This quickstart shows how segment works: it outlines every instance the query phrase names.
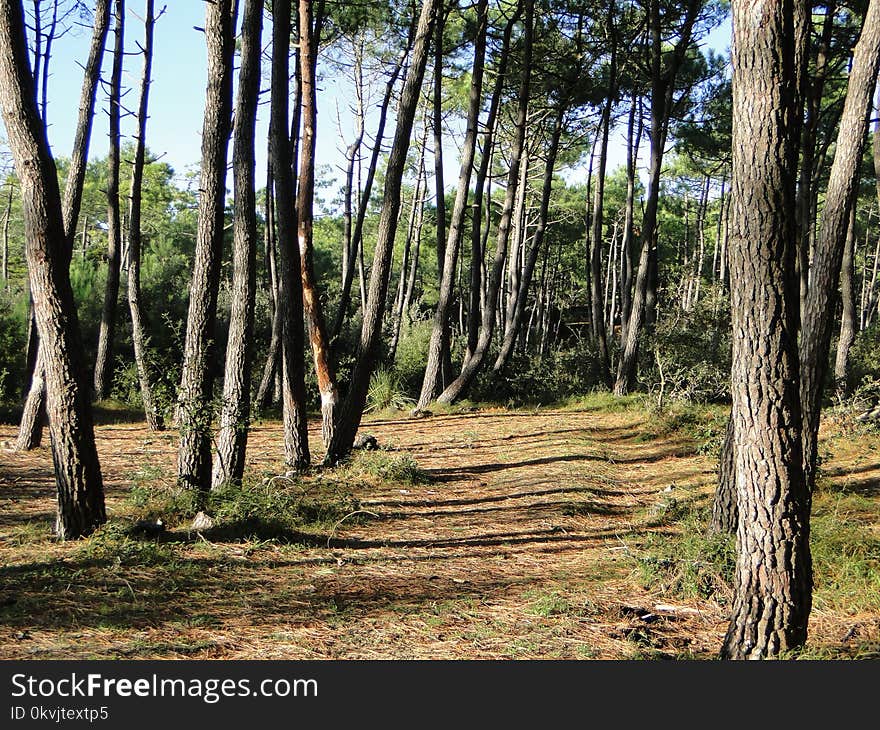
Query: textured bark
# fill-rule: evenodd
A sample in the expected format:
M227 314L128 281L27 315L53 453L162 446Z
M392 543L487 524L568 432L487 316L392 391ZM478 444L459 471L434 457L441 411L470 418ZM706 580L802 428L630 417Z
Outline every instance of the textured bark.
M738 514L736 496L735 445L734 422L732 416L729 418L719 459L718 480L714 497L710 529L715 532L726 534L736 534Z
M317 126L317 106L315 80L317 57L317 39L313 24L312 0L299 0L299 25L300 83L302 103L302 129L297 201L298 230L297 235L301 260L301 269L303 304L321 401L322 419L322 434L325 445L332 439L337 420L338 392L325 320L314 268L313 225L313 206L315 182L315 157Z
M462 149L458 185L451 215L441 271L439 296L433 322L432 333L427 352L427 361L418 406L423 409L431 402L441 385L444 352L449 351L449 316L454 294L454 280L463 233L475 153L480 111L482 104L482 93L488 20L488 0L479 0L477 8L478 29L475 45L466 128Z
M866 13L861 35L856 45L825 200L822 218L815 247L805 308L802 312L802 329L800 341L801 381L801 404L804 421L804 453L807 482L812 489L815 476L819 422L824 382L827 371L833 324L833 299L836 295L849 221L849 212L855 201L861 161L867 134L869 112L880 65L880 0L871 0Z
M198 227L191 286L183 366L178 399L178 421L180 432L178 459L178 480L183 486L207 492L211 485L211 442L212 398L216 356L213 345L224 233L225 191L228 141L231 129L232 85L235 38L235 0L217 0L206 5L205 35L208 53L208 78L202 138Z
M520 173L531 88L531 73L534 30L534 0L524 0L524 25L522 71L518 93L518 107L510 156L510 165L507 178L507 187L497 234L496 251L487 286L486 301L483 308L482 319L477 345L473 354L464 364L458 376L438 397L438 402L451 403L465 395L486 359L494 331L500 290L503 286L504 265L507 254Z
M39 337L43 344L41 357L46 379L47 405L58 498L56 532L63 540L88 534L106 520L101 472L95 444L91 409L89 404L84 354L69 275L70 248L66 239L56 169L35 101L33 78L30 74L23 9L20 2L0 0L0 46L6 50L0 56L0 107L18 175L21 182L26 241L25 249Z
M80 210L94 115L94 109L109 21L111 0L101 0L96 4L92 38L85 68L78 115L70 164L62 201L65 236L71 251ZM25 403L16 446L16 450L29 450L39 446L42 438L42 418L45 407L45 377L37 368L38 341L35 327L29 317L30 327L28 369L31 379ZM33 360L29 357L32 350Z
M642 241L629 318L621 342L621 353L614 389L615 395L626 395L632 386L636 375L638 343L643 325L652 321L654 308L649 300L651 291L657 292L651 281L656 282L657 266L655 242L661 170L676 77L690 42L692 30L702 4L692 0L687 5L685 19L667 67L663 68L663 47L658 0L652 0L650 4L650 20L652 68L650 154L649 180L642 223Z
M152 375L147 350L146 322L141 303L140 290L142 185L145 162L146 130L152 62L155 19L154 0L146 0L144 21L145 25L145 39L143 47L144 59L137 119L138 132L136 138L129 199L128 254L128 270L127 293L132 326L132 339L141 395L146 419L152 431L164 430L164 418L155 401L151 384Z
M840 330L838 340L834 374L836 393L837 397L842 398L846 396L848 390L847 383L849 364L849 352L855 338L857 329L857 320L854 296L854 261L856 208L855 200L851 208L849 225L843 255L840 278L841 299L842 305Z
M233 139L234 212L233 275L231 290L231 308L225 365L223 394L216 454L211 487L216 488L228 482L240 483L244 472L250 416L250 395L256 278L257 223L255 189L255 134L257 105L260 85L263 0L244 0L240 49L241 57Z
M107 396L112 381L113 351L118 305L122 240L122 230L119 197L120 156L121 79L124 57L124 23L125 9L124 0L114 0L114 30L115 38L109 97L109 137L107 199L107 246L107 274L94 373L95 400L101 401Z
M268 284L272 316L270 343L254 405L257 410L265 410L270 402L276 378L280 370L282 326L283 322L281 309L278 302L279 282L276 261L274 199L274 183L272 171L271 153L267 161L267 169L265 193L265 251L266 267L269 274Z
M351 451L364 409L371 376L377 362L394 241L399 215L402 178L428 55L429 40L440 0L425 0L419 15L408 76L402 90L394 139L389 155L382 206L379 219L376 246L370 275L369 290L355 367L339 425L327 451L325 462L334 463Z
M802 645L806 639L812 587L809 535L810 500L803 469L797 351L798 291L795 270L796 243L795 194L798 137L790 133L798 113L792 0L769 0L756 8L750 0L733 1L734 38L732 203L730 225L731 302L734 337L731 378L732 382L736 485L739 514L734 606L721 654L725 659L768 658Z
M305 384L303 310L300 258L296 238L295 185L293 177L292 143L288 132L289 60L291 25L290 4L280 3L273 7L273 24L270 129L270 155L275 184L276 214L280 285L277 301L282 320L281 395L283 415L285 462L296 470L307 467L310 462L307 425Z

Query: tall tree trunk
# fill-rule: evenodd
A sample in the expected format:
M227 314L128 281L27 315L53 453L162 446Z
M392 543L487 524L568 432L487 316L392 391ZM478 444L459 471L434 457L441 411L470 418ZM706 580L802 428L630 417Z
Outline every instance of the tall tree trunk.
M477 346L471 358L464 364L459 375L438 397L438 402L451 403L460 398L467 392L486 358L495 327L499 292L503 286L503 274L518 186L521 160L525 143L525 132L530 98L532 57L534 28L534 0L524 0L524 27L522 69L518 95L518 107L511 149L506 192L497 234L496 251L488 283L485 303Z
M0 0L0 46L6 50L0 56L0 107L22 190L29 281L43 354L41 358L46 380L47 404L58 498L56 532L63 540L88 534L105 521L104 493L86 381L85 359L69 275L70 248L66 236L56 170L35 101L33 78L29 71L24 14L21 3L13 0Z
M132 326L132 337L134 352L145 416L151 430L164 430L164 417L155 401L151 383L152 375L147 348L145 318L141 302L140 270L142 237L141 232L142 184L145 161L146 130L153 51L153 42L155 21L154 0L146 0L145 13L145 41L143 47L144 60L137 120L138 131L136 139L130 191L128 238L128 272L127 293Z
M189 305L183 366L178 399L178 421L180 432L178 459L178 480L185 487L207 492L211 485L211 431L215 352L213 345L224 233L225 191L228 140L231 128L233 64L234 59L236 0L217 0L206 5L205 33L208 53L208 79L202 139L198 227Z
M632 97L627 130L626 172L627 182L624 217L624 227L622 245L621 278L621 311L620 320L621 324L620 339L622 343L626 341L626 330L631 312L633 266L632 257L632 248L634 232L635 185L638 155L643 127L640 98L634 90ZM634 135L634 125L636 130Z
M810 490L814 485L819 423L824 381L828 365L833 322L833 299L837 290L851 208L856 198L858 177L866 138L871 101L880 66L880 0L871 0L867 10L861 34L855 48L844 107L837 136L836 149L826 192L821 224L816 242L805 309L802 313L802 329L800 341L801 383L801 404L804 421L804 453L807 481Z
M378 224L377 241L370 276L369 292L355 367L339 425L325 457L325 462L334 463L350 452L363 412L371 376L377 361L394 241L399 215L401 184L428 54L429 40L440 0L424 0L415 32L413 49L408 76L402 90L394 139L389 155L382 206Z
M738 524L734 606L721 655L727 659L768 658L805 643L812 587L809 539L809 495L803 470L796 334L798 325L798 294L795 276L795 187L798 139L790 132L797 109L797 95L792 0L767 1L758 23L749 0L733 0L734 45L732 198L730 256L732 311L734 338L732 367L733 419L737 500L741 517Z
M854 298L854 261L856 210L856 204L854 200L851 208L849 224L843 256L840 278L842 309L840 330L838 340L834 376L837 396L842 399L848 393L847 382L849 367L849 352L855 338L857 325L856 309Z
M113 351L118 304L122 239L119 197L120 155L121 80L124 57L124 23L125 9L124 0L115 0L115 42L109 94L109 126L108 179L106 192L107 202L108 247L107 252L107 275L97 349L94 377L95 400L100 401L107 397L112 380Z
M280 286L277 298L277 305L281 313L282 376L281 380L285 462L295 469L306 468L310 462L306 407L302 283L299 252L296 241L295 183L293 177L292 142L288 132L289 96L289 61L291 26L291 10L289 2L273 5L273 23L270 127L270 156L275 183L277 236L280 268Z
M109 21L111 0L102 0L96 4L92 38L88 57L84 72L76 130L70 164L62 201L62 211L66 241L72 252L74 234L80 210L94 115L94 109ZM16 450L29 450L40 445L42 434L42 417L45 407L45 376L39 369L37 329L33 317L29 317L28 358L28 372L32 377L25 404L16 445Z
M233 277L231 291L232 298L217 449L211 485L216 488L228 482L240 483L244 474L245 458L250 420L250 397L256 280L257 224L255 190L255 126L260 83L263 0L245 0L242 22L241 43L241 59L233 138L234 213Z
M547 155L542 184L542 192L537 225L531 240L526 260L515 296L515 306L503 338L501 348L493 366L493 371L498 374L503 370L510 358L520 332L527 302L529 288L538 256L543 248L547 225L555 164L564 125L565 108L560 107L555 120Z
M663 71L662 56L662 39L658 0L650 0L650 21L652 66L651 115L651 144L649 182L642 223L642 244L629 318L621 345L621 353L614 390L616 395L625 395L632 387L636 374L638 343L643 324L653 318L653 308L649 299L650 290L657 291L651 284L652 278L656 283L657 271L657 256L655 244L660 179L670 113L673 103L676 76L690 43L692 30L701 6L697 0L690 0L687 6L685 19L667 68Z
M475 45L466 130L462 150L458 184L445 247L445 255L441 268L439 299L435 313L421 392L417 408L424 408L430 403L443 382L442 374L443 356L450 348L449 335L449 315L454 293L454 279L463 232L477 137L480 111L483 99L482 90L488 20L488 0L479 0L477 7L478 30Z
M315 82L318 40L313 24L312 0L299 0L299 42L303 125L301 141L300 166L297 195L298 239L301 261L301 268L303 303L319 391L321 396L322 432L325 445L332 441L337 419L338 393L325 321L313 263L313 207L315 180L315 158L317 123L317 106Z

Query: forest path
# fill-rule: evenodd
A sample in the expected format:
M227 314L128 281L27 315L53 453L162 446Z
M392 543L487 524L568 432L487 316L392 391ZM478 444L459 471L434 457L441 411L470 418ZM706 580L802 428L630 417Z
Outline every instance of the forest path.
M373 433L389 456L410 454L430 479L396 483L355 480L345 487L363 512L326 530L312 546L268 540L176 539L161 541L55 543L49 534L55 511L50 452L45 447L28 454L0 452L0 658L134 657L273 658L610 658L667 655L714 656L725 627L725 608L714 600L669 598L662 585L641 579L652 558L644 548L677 528L670 517L689 502L708 503L714 480L714 460L696 453L693 440L678 432L665 435L647 412L627 408L618 412L582 410L490 411L366 422L361 432ZM142 424L118 423L96 428L111 518L123 511L132 482L173 483L177 434L151 434ZM261 422L254 426L249 451L250 468L258 475L281 474L281 430L278 422ZM12 427L0 426L0 442L15 435ZM640 619L641 608L655 615L649 620Z

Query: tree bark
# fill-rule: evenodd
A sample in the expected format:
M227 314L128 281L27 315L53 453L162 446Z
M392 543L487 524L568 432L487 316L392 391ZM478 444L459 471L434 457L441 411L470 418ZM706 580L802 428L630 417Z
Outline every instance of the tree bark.
M638 343L643 325L653 310L648 300L652 274L656 280L657 266L655 242L661 170L676 77L690 42L692 30L701 6L699 2L692 0L688 3L684 22L667 68L662 67L663 46L658 0L650 0L650 21L652 65L651 114L651 144L649 181L642 223L642 244L629 318L621 345L621 353L614 389L615 395L625 395L632 387L636 374Z
M142 235L141 231L142 185L145 162L146 130L153 51L153 42L155 22L154 0L146 0L144 24L145 24L144 60L137 120L138 131L136 136L134 162L132 168L130 193L128 237L128 270L127 293L132 326L132 339L141 395L146 419L151 430L156 431L164 430L164 417L155 401L151 383L152 373L147 350L146 324L141 301L140 271Z
M734 339L732 369L734 455L739 513L734 605L721 657L735 659L772 657L805 643L812 587L809 535L810 500L803 469L796 335L798 324L798 291L795 276L795 187L798 138L790 132L798 110L792 0L770 0L761 5L759 15L750 0L733 0L734 49L730 267Z
M824 381L827 370L833 323L833 299L837 290L851 208L856 198L859 173L867 132L872 97L880 66L880 0L871 0L866 13L861 35L855 47L844 106L837 138L836 149L826 192L822 219L816 242L805 309L802 313L802 329L800 341L801 383L801 405L804 421L804 453L807 482L810 489L814 486L819 423Z
M255 138L256 116L261 74L261 47L263 0L245 0L242 22L240 53L241 57L233 137L234 223L232 299L224 376L224 384L215 462L213 467L212 488L217 488L226 483L240 483L243 477L250 419L250 397L256 280L257 221L255 191Z
M479 0L476 11L478 26L474 55L466 130L462 150L458 184L445 246L444 259L441 266L440 287L438 303L434 317L431 339L428 347L427 360L422 387L417 408L425 408L431 401L443 382L442 371L444 352L449 351L449 314L454 294L454 278L464 229L465 217L475 154L480 111L482 104L482 90L488 22L488 0Z
M213 342L215 335L216 311L224 237L225 189L228 141L231 129L233 65L235 42L235 0L217 0L206 5L205 33L208 53L208 79L203 127L198 226L182 374L178 398L178 421L180 432L178 459L178 480L185 487L207 492L211 485L211 433L213 384L215 375Z
M25 249L39 337L43 345L42 359L46 380L47 404L58 498L56 532L61 539L81 537L91 532L106 520L103 487L86 381L85 359L69 275L70 248L66 236L56 170L49 148L46 132L36 107L33 78L29 71L24 15L21 3L13 0L0 0L0 47L7 49L0 56L0 108L21 184L26 235Z
M427 60L429 41L440 0L424 0L415 33L415 38L408 76L402 90L394 139L389 155L382 206L378 226L377 241L370 276L369 290L356 362L339 425L327 451L325 463L334 463L350 452L361 420L369 386L369 382L377 360L395 235L399 216L401 183Z
M275 184L277 236L280 268L280 285L277 301L282 320L282 336L281 380L285 462L295 469L304 469L310 464L306 407L302 283L299 252L296 241L295 183L293 177L292 141L288 132L289 96L289 61L291 26L291 11L289 2L273 5L273 24L270 129L270 155Z
M844 398L848 391L847 383L849 368L849 353L857 332L857 320L854 296L854 261L856 210L856 205L853 201L841 268L840 281L842 308L840 330L838 340L834 375L837 398Z
M521 161L525 140L525 130L530 99L532 55L534 31L534 0L524 0L524 28L522 70L518 94L518 107L510 156L510 165L507 178L507 187L497 234L496 251L488 283L485 303L477 346L472 356L463 366L459 375L438 397L438 402L451 403L463 396L471 386L487 355L494 331L499 294L503 284L503 274L518 186Z
M111 0L102 0L96 4L92 38L84 75L76 130L68 175L62 199L62 212L67 243L72 252L74 234L80 209L94 114L94 109L109 21ZM16 443L16 450L29 450L40 446L42 435L42 418L45 407L45 375L39 371L38 340L33 318L29 317L28 371L31 377Z
M106 192L107 202L108 247L107 252L107 274L94 373L95 400L100 401L107 397L112 380L113 366L113 350L118 306L122 233L119 198L120 154L121 80L124 56L124 23L125 9L124 0L115 0L115 42L109 94L109 126L108 179Z

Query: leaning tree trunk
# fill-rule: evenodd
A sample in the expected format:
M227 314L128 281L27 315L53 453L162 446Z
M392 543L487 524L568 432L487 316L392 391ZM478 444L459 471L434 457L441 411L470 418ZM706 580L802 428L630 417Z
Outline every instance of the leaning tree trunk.
M767 0L758 23L750 0L734 0L733 145L730 235L731 302L734 337L732 365L733 421L737 499L739 510L734 605L721 656L736 659L772 657L805 643L812 587L809 535L810 500L803 468L797 351L798 285L795 276L795 187L798 139L791 131L797 108L797 96L791 0Z
M115 0L115 43L109 95L109 127L108 180L106 192L107 202L108 245L107 252L107 274L94 373L95 400L102 401L107 395L112 379L112 353L114 342L118 305L122 235L119 198L120 154L121 80L124 56L124 0Z
M232 87L235 40L235 0L217 0L206 5L205 35L208 53L208 80L202 138L198 227L190 296L184 357L178 400L178 420L180 435L178 458L178 480L184 487L207 492L211 485L211 435L213 382L215 373L213 345L224 233L225 192L227 148L231 125Z
M56 170L35 101L33 80L29 68L24 16L21 4L12 0L0 0L0 46L6 50L0 55L0 107L18 175L21 182L30 286L42 350L41 359L46 379L47 405L58 498L56 532L63 540L88 534L105 521L104 493L86 381L85 358L69 275L70 248L66 236Z
M132 340L145 416L151 430L155 431L164 430L164 417L155 401L151 383L151 369L148 356L145 318L141 302L140 270L142 236L141 232L142 186L145 161L147 113L149 103L155 19L154 12L154 0L146 0L145 15L145 41L143 47L144 60L137 120L138 132L136 138L129 201L128 254L128 270L127 293L132 326Z
M271 164L274 178L280 286L275 304L281 313L281 381L285 462L296 470L306 468L310 462L306 407L302 283L299 252L296 242L295 186L293 176L292 142L288 131L289 98L289 58L291 27L290 3L280 3L273 7L273 23L270 118L269 127Z
M74 236L79 216L94 114L94 109L109 21L111 0L102 0L96 4L92 37L88 59L85 68L76 129L67 180L63 194L62 207L66 241L72 252ZM33 349L35 359L28 369L32 377L25 404L16 445L16 450L30 450L40 445L42 433L42 417L45 406L45 378L38 365L38 340L29 336L29 352ZM28 322L33 327L32 318ZM34 327L31 334L37 333Z
M845 398L848 391L847 384L849 365L849 353L856 335L857 321L856 308L854 298L854 254L856 235L855 231L856 215L856 205L854 200L851 208L849 225L843 254L840 281L842 308L840 330L838 340L834 375L837 398Z
M378 224L377 240L370 277L367 305L364 315L357 357L341 418L333 440L328 447L325 462L334 463L350 452L361 420L371 377L378 357L393 248L399 215L402 179L427 59L429 40L440 0L424 0L415 33L415 38L408 76L402 90L394 139L389 155L382 206Z
M836 149L826 192L821 224L816 242L805 309L802 313L802 327L800 346L802 411L804 420L804 453L807 481L810 488L814 486L820 413L825 375L827 371L833 323L833 298L836 294L845 245L850 209L855 203L859 173L867 132L871 100L880 67L880 0L871 0L867 10L861 34L855 48L844 107L837 136Z
M449 333L449 316L454 294L455 277L459 251L464 230L465 217L475 154L480 112L483 100L482 94L488 21L488 0L479 0L477 10L478 30L475 45L466 129L462 149L458 185L451 215L443 260L440 272L440 288L427 355L427 361L417 408L425 408L432 400L443 382L442 372L444 355L450 350Z
M652 67L651 113L651 141L649 182L642 222L642 245L630 309L630 314L621 343L621 352L614 389L616 395L626 395L635 381L639 338L645 321L651 322L653 308L649 300L652 287L651 279L656 280L657 266L655 243L661 171L670 113L672 108L676 77L690 43L692 30L702 4L697 0L688 3L685 19L667 68L663 70L663 42L660 25L660 12L657 0L650 2L650 20Z
M525 144L525 135L531 86L532 58L534 27L534 0L524 0L524 13L523 63L518 93L518 106L507 177L507 187L497 234L496 251L487 287L487 293L477 345L471 357L464 363L460 373L438 397L438 403L452 403L466 394L486 359L494 331L500 290L503 286L504 267L512 225L513 212L518 191L522 155Z
M246 0L243 13L241 41L241 58L233 140L234 208L233 276L231 292L232 299L226 357L223 394L216 456L211 485L216 488L228 482L240 483L243 476L250 418L250 395L256 278L257 224L255 190L255 136L256 114L260 83L262 20L264 0Z

